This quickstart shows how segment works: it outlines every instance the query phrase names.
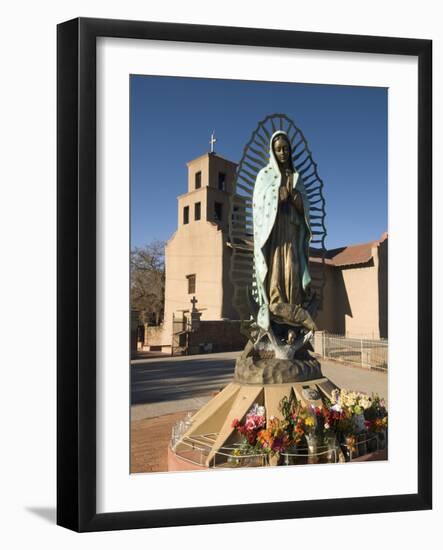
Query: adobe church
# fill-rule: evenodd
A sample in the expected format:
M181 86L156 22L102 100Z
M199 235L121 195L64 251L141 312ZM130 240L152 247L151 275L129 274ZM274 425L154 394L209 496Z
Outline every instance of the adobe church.
M213 152L209 152L187 163L188 173L187 193L178 196L178 211L177 230L166 244L165 251L165 269L166 275L163 344L170 344L173 331L173 318L179 319L184 315L189 314L193 297L197 300L195 304L200 314L200 321L238 320L238 315L232 304L233 289L230 277L231 250L229 246L229 229L230 199L232 195L237 164L223 158Z
M200 351L221 351L227 349L241 349L245 338L239 334L238 314L232 304L233 288L230 277L231 249L229 245L229 229L230 199L232 195L237 164L216 154L211 143L211 151L187 163L188 173L187 192L178 197L178 210L177 229L167 243L165 249L165 269L166 275L164 321L161 334L152 330L145 333L145 347L161 344L163 351L170 351L170 346L194 348L194 353ZM325 268L326 280L322 308L316 319L318 329L351 337L387 338L387 233L378 241L345 247L328 251ZM179 339L186 334L194 340L194 346ZM311 269L315 270L318 266L318 258L311 256Z

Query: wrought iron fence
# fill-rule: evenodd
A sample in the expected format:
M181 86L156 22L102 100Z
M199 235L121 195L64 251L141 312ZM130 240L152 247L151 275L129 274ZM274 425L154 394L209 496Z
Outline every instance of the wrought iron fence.
M317 332L315 336L314 346L315 352L324 357L360 366L366 368L387 371L388 365L388 339L382 339L354 338L323 332Z
M171 355L188 355L188 335L191 328L190 321L185 315L177 316L173 313L173 321L172 340Z

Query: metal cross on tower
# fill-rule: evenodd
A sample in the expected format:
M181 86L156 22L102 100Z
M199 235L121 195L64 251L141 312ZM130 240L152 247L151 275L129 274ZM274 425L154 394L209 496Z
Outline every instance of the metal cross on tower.
M210 151L211 153L215 153L214 148L214 146L217 140L215 137L215 130L211 133L211 137L209 142L210 144L211 149Z

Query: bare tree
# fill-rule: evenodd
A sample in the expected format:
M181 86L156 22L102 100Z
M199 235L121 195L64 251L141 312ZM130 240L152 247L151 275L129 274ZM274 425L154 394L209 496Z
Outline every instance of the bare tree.
M159 325L163 319L164 307L165 274L164 259L164 251L165 243L161 241L154 241L142 247L135 247L131 252L131 307L139 311L140 323L150 323Z

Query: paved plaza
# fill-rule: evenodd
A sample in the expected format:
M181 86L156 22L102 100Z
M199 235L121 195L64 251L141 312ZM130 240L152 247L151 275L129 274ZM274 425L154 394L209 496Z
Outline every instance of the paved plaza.
M131 473L138 473L163 472L168 471L167 452L173 425L183 417L183 412L175 412L177 413L167 414L153 418L131 421L131 465L130 469Z

